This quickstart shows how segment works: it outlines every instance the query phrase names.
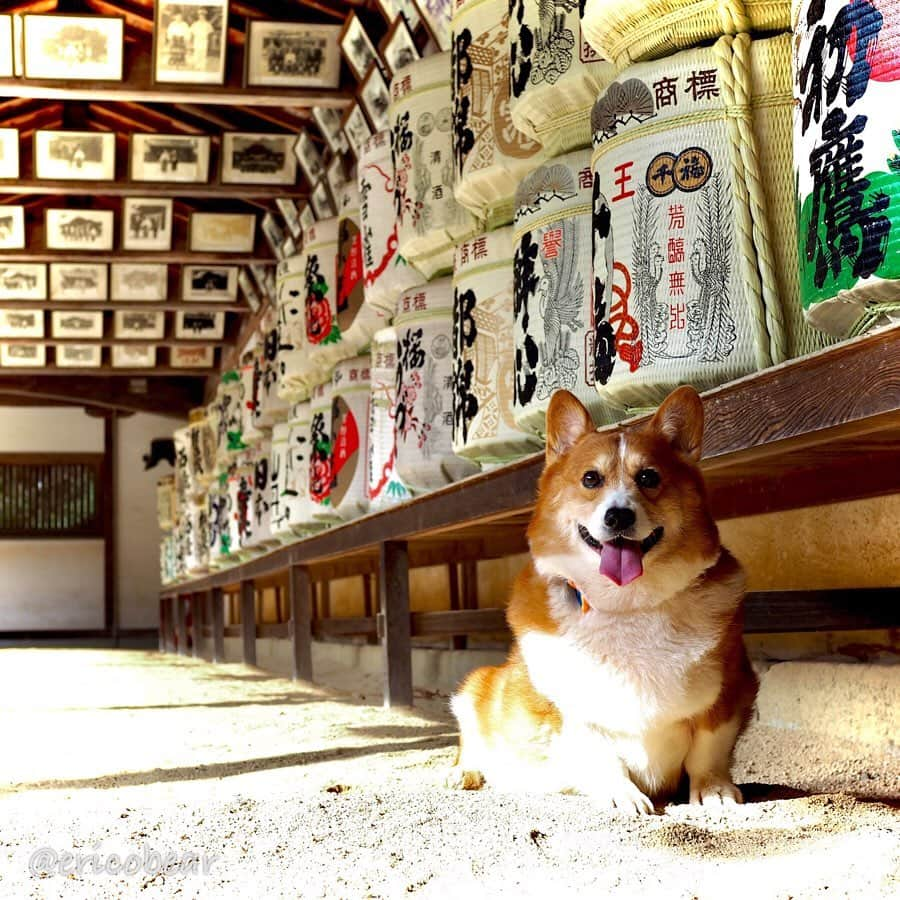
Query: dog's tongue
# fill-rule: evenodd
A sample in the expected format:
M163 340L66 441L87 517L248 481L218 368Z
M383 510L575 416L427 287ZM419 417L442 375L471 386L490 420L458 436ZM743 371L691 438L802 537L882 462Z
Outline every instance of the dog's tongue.
M642 552L640 543L619 538L614 541L602 543L600 572L619 586L627 585L642 575Z

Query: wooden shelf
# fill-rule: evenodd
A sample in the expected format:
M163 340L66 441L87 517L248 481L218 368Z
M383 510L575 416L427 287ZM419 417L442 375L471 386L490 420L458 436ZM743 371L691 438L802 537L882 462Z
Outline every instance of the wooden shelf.
M786 508L786 502L795 507L900 492L900 326L846 342L803 359L791 361L703 394L707 422L702 463L714 512L719 519ZM165 589L165 595L229 586L297 566L306 566L317 579L371 571L382 542L402 541L408 544L411 567L445 562L447 546L455 547L453 558L485 559L525 550L524 528L531 511L544 455L538 454L503 467L474 476L391 508L338 526L223 571Z
M192 379L205 378L219 371L217 367L195 368L183 368L168 366L157 366L153 368L113 368L110 364L92 368L84 367L63 367L56 365L47 365L40 367L26 367L0 366L0 380L5 376L60 376L75 380L85 377L151 378L174 377ZM136 342L121 340L115 343L122 345L136 345ZM77 398L76 402L91 406L97 404ZM199 341L193 345L201 348L206 345ZM153 342L153 346L159 346L160 342Z
M164 337L156 340L143 338L122 338L110 337L98 338L62 337L46 336L42 338L12 337L6 338L0 337L0 343L7 345L50 346L60 346L69 345L103 347L124 346L132 348L147 348L151 347L168 348L189 348L194 349L219 348L231 346L225 339L191 339Z
M250 316L253 312L248 305L239 302L189 301L145 301L101 300L94 301L10 300L0 300L0 310L5 309L53 311L73 312L78 311L90 311L103 312L120 311L143 312L176 312L180 311L199 312L227 312Z
M140 181L95 181L61 180L0 180L0 195L84 196L123 197L152 197L231 200L237 197L242 200L272 200L280 198L307 199L310 194L299 184L287 185L226 184L218 183L163 183Z

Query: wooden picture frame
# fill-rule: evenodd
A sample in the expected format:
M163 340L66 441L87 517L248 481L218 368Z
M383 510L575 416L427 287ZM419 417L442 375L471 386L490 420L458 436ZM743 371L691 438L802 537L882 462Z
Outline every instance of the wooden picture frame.
M15 77L15 49L13 37L13 18L11 14L0 15L0 78L8 78Z
M342 26L306 23L266 21L249 19L244 49L244 86L264 86L338 89L340 80L340 64L341 58L338 41Z
M7 368L43 368L46 364L46 346L42 344L10 344L2 343L0 347L0 366Z
M281 249L285 236L284 231L278 223L271 212L266 212L263 217L260 224L260 228L267 243L276 259L281 260Z
M170 348L170 364L173 368L194 369L207 369L213 367L215 358L214 348L201 346L193 347L175 347Z
M364 28L359 18L352 11L348 16L340 33L338 40L342 56L346 62L351 73L357 82L362 81L370 65L379 61L377 50Z
M350 181L347 173L344 159L342 155L334 155L326 167L325 176L328 186L333 198L337 200L343 189Z
M390 104L390 91L389 84L378 64L373 62L359 86L357 94L357 101L369 120L374 132L380 132L389 129L389 119L388 112Z
M413 0L376 0L374 4L389 26L396 21L397 17L402 15L412 31L416 31L421 23L421 15Z
M34 165L35 177L39 179L63 180L113 181L115 177L115 132L101 131L35 130L33 139Z
M171 249L172 243L174 203L172 198L152 197L125 197L122 204L121 239L121 249L132 251L167 251Z
M398 15L389 28L385 36L379 44L379 51L390 76L393 77L401 69L422 57L416 45L413 34L403 15Z
M0 310L0 338L44 338L44 315L42 310L26 307L20 308L9 308Z
M307 131L303 130L297 136L293 148L295 157L307 182L312 186L324 173L325 169L321 154L309 135Z
M299 212L296 202L290 198L276 198L276 205L286 225L288 230L295 239L299 239L301 235L299 219Z
M238 280L239 270L237 266L212 264L208 265L192 265L181 266L181 299L187 301L204 301L229 302L237 299Z
M336 203L329 190L326 180L322 178L315 185L310 195L310 203L318 221L319 220L337 215Z
M262 304L262 297L259 290L257 290L257 284L254 284L254 280L247 268L241 268L238 275L238 284L245 299L252 312L257 312Z
M0 250L23 249L26 245L25 212L25 205L11 204L9 205L0 205Z
M94 301L104 301L108 299L109 285L109 272L106 263L85 262L49 263L49 296L51 300Z
M153 59L153 79L155 83L207 84L222 85L225 81L228 29L228 0L154 0Z
M302 231L304 232L315 224L317 220L312 205L307 201L300 210L300 223Z
M165 301L168 296L168 265L164 263L111 263L110 268L110 295L113 300L144 302Z
M95 209L88 210L64 208L46 208L45 213L45 245L47 249L82 251L109 251L113 249L114 241L114 211Z
M342 114L339 109L331 107L323 107L313 106L312 111L312 116L329 149L333 153L346 153L349 149L346 139L341 129Z
M19 179L20 167L19 138L19 130L15 128L0 128L0 179Z
M251 213L218 213L192 212L189 221L189 249L193 252L238 253L252 253L255 245L256 215Z
M55 362L59 367L76 368L99 368L102 363L102 347L93 345L69 344L63 344L55 347Z
M126 345L113 345L111 355L111 363L113 368L127 369L144 368L154 368L156 364L156 347L137 346L124 344Z
M129 137L129 179L133 181L200 183L208 183L211 146L211 137L201 135L134 133Z
M175 338L181 340L222 340L224 336L225 315L221 312L214 312L199 311L195 312L177 312L175 326Z
M23 18L23 76L29 80L65 80L121 82L123 78L124 42L124 16L61 14L40 14L24 13Z
M354 100L348 106L342 120L342 131L345 136L350 150L358 161L363 144L374 133L367 117L358 101Z
M160 311L150 311L142 310L138 304L134 310L116 310L114 317L114 337L118 340L163 340L165 332L165 313Z
M78 310L68 311L53 311L51 318L51 333L54 338L102 339L104 335L103 312L86 312Z
M449 51L452 45L451 19L453 7L453 0L411 0L420 15L422 24L429 37L439 52Z
M222 184L253 184L292 185L296 183L296 169L297 161L294 151L296 135L287 133L226 132L222 134L220 156L220 180Z
M48 288L46 263L26 263L0 262L0 299L25 300L46 300Z

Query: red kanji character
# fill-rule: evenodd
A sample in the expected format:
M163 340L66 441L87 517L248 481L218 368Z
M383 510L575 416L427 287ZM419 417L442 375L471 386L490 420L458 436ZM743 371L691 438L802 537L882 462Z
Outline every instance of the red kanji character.
M578 177L579 187L582 189L591 188L593 183L593 173L590 167L585 167L579 170Z
M543 256L547 259L557 259L560 248L562 244L562 228L550 228L542 235L542 248Z
M684 238L669 238L667 246L668 260L668 264L683 263L685 259Z
M682 271L669 272L669 291L671 296L680 296L684 295L685 285L685 273Z
M487 255L486 238L482 236L477 238L473 242L473 255L475 259L484 259Z
M628 172L634 165L634 161L630 161L619 165L613 169L619 176L614 180L614 184L620 189L618 194L612 197L612 202L614 202L631 197L636 193L632 190L626 190L627 184L634 179Z
M685 229L685 213L683 204L674 204L669 206L668 212L669 216L669 229Z
M677 304L670 304L670 315L669 326L670 330L683 330L686 325L686 303L679 303Z

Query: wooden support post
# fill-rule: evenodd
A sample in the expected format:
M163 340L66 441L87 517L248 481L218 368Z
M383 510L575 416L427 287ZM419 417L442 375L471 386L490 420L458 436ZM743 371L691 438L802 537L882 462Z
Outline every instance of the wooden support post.
M255 598L255 586L253 581L241 581L241 618L243 649L243 662L248 665L256 666L256 621Z
M330 581L326 580L319 583L320 610L321 618L326 619L331 617L330 590Z
M449 581L450 609L456 612L462 608L461 601L458 564L455 561L447 564ZM467 639L465 635L452 635L450 638L450 649L454 650L465 649L467 644Z
M192 593L190 597L190 606L192 621L192 654L196 659L201 657L200 645L202 640L203 608L204 604L201 595L197 593Z
M159 652L163 653L167 652L167 647L166 632L167 622L166 611L168 599L160 596L159 603L158 636L158 646Z
M384 702L386 706L412 706L413 699L411 655L411 627L409 597L409 562L406 542L390 541L380 544L379 573L380 615L382 626L380 631L385 671Z
M177 597L171 596L166 599L166 621L165 640L167 652L175 653L177 649L176 640L176 633L177 625L176 621L177 601Z
M477 560L466 560L461 564L462 570L462 591L463 609L470 610L479 608L477 568Z
M313 600L312 584L307 568L300 566L293 566L290 570L289 581L290 613L293 667L293 679L298 680L312 681L313 675L311 644L312 612Z
M184 595L177 595L174 600L176 607L177 637L177 649L178 655L184 656L188 655L187 603Z
M212 622L212 642L213 646L212 655L212 661L218 663L223 662L225 657L224 650L224 595L221 588L216 587L211 590Z

